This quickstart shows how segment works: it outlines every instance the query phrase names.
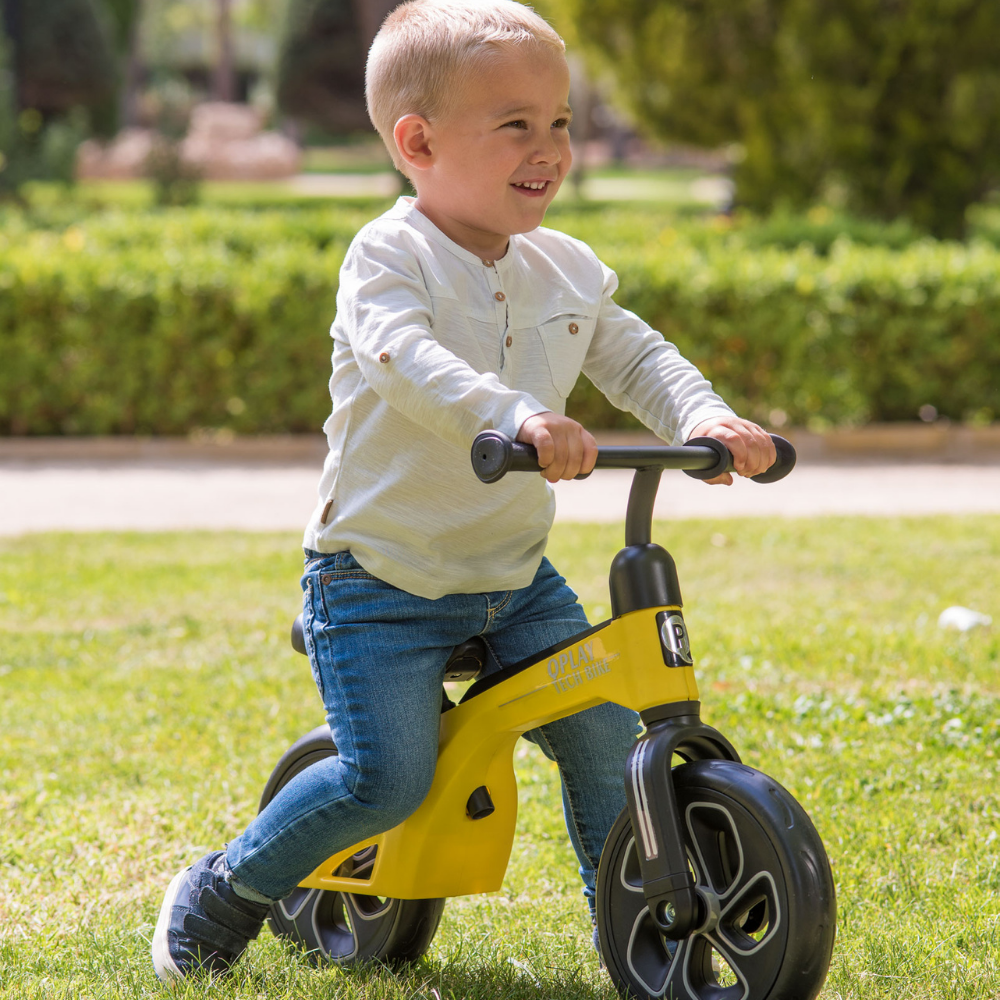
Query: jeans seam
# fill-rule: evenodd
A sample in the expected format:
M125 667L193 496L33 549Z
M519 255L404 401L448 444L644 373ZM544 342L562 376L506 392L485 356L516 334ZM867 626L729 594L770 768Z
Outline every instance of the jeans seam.
M513 596L513 591L507 591L499 603L495 607L488 603L488 626L494 623L497 615L503 611L511 601Z
M572 822L576 837L581 849L584 854L591 869L597 870L599 859L594 860L586 849L581 831L577 821L574 797L568 780L560 767L560 776L569 806L569 811L568 821ZM544 728L540 727L536 730L539 739L544 741L554 761L558 758L546 733L542 732Z
M308 608L304 607L303 616L303 639L306 649L312 675L320 696L321 702L325 702L325 687L319 665L319 661L312 626L315 620L315 589L313 585L313 579L310 575L306 580L305 594L308 600Z
M336 685L338 699L341 704L345 704L348 700L344 691L338 671L333 669L333 658L327 633L325 628L320 630L325 648L325 661L329 668L328 673L332 683ZM350 713L344 713L343 717L338 720L339 724L346 729L351 748L356 746L356 738L350 718ZM324 710L324 715L332 736L333 731L330 719L330 714L326 706L325 679L319 669L320 657L317 649L317 671L323 681L323 688L321 694ZM326 599L325 589L320 580L319 597L324 612L324 624L330 624L330 614ZM355 790L349 785L347 774L343 773L344 785L353 797ZM316 646L316 638L314 634L312 643Z
M266 848L285 831L287 827L279 827L250 853L240 859L235 868L230 867L230 871L239 879L248 885L251 884L241 877L235 869L240 867L253 859ZM301 822L327 807L341 801L346 798L356 798L349 789L346 794L326 800L296 817L296 822Z

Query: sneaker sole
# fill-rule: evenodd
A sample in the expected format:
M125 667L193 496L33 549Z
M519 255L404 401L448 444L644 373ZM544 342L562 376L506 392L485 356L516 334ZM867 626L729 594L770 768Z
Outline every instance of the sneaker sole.
M155 972L160 980L167 983L175 982L184 978L184 973L170 955L168 936L171 910L192 866L188 866L175 875L167 889L158 917L152 940L152 959Z

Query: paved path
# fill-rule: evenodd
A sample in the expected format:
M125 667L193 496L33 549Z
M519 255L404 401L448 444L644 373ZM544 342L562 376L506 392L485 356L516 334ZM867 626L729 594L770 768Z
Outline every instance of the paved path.
M0 460L0 536L52 530L147 530L192 529L302 530L315 502L319 465L311 460L288 465L219 463L203 460L32 461ZM968 465L920 463L812 464L803 461L783 482L765 486L739 480L733 487L708 487L680 473L664 473L655 513L660 518L763 516L772 515L800 517L822 514L913 515L940 513L1000 513L1000 464L978 468ZM614 522L624 518L631 473L610 470L596 472L586 481L557 484L557 521Z

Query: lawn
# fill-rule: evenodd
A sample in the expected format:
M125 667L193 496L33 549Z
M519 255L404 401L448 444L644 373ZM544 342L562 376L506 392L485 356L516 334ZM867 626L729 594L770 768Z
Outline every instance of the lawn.
M824 998L995 998L1000 996L1000 826L997 756L1000 644L996 629L964 634L937 630L937 614L949 604L964 604L999 617L1000 517L698 521L658 525L657 536L677 557L707 719L730 737L750 764L773 774L807 807L828 847L837 883L840 933ZM290 741L322 719L307 664L288 647L287 628L299 605L297 539L290 534L33 535L0 541L0 997L83 998L165 996L149 966L148 941L165 883L179 867L235 834L252 814L271 765ZM615 991L597 965L561 819L553 767L532 747L520 743L516 760L523 804L508 878L499 894L450 900L429 957L404 974L315 969L264 931L232 978L211 990L196 981L171 995L229 998L538 998L612 1000ZM554 531L549 552L597 618L607 614L606 568L619 543L620 528L562 525Z

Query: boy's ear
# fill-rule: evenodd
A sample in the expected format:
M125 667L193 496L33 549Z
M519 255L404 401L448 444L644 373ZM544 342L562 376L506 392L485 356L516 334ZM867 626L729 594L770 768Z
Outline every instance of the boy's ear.
M431 125L424 117L416 114L409 114L400 118L395 124L393 134L399 155L407 165L419 170L429 167L433 158L431 142Z

